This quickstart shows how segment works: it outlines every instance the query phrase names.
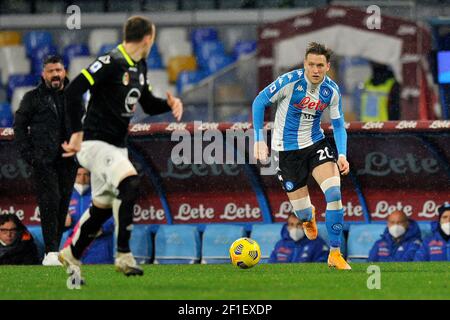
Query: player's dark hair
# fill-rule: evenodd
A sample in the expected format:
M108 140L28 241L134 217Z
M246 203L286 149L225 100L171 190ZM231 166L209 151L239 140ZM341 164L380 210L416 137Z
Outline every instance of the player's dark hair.
M144 36L148 35L152 35L154 27L152 22L148 18L141 16L131 16L126 22L123 29L123 35L125 42L138 42L142 40Z
M324 46L324 45L314 42L310 42L312 43L309 43L307 50L306 48L305 58L305 60L308 54L324 55L327 61L328 62L329 62L332 54L332 51Z
M52 63L60 63L64 65L62 56L56 55L49 55L44 59L43 64L44 68L47 64Z

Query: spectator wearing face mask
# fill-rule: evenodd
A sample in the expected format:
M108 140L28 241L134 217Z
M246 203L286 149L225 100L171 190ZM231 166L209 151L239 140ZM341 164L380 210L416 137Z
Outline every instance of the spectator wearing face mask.
M445 204L438 208L439 217L437 221L432 222L432 228L433 234L430 236L424 239L423 243L419 250L417 251L415 256L414 261L450 261L450 204Z
M292 263L315 262L326 262L328 256L329 248L323 239L318 237L314 240L310 240L306 238L303 230L302 223L293 213L291 213L286 224L282 227L281 234L282 239L277 242L268 262L271 263Z
M82 215L89 209L92 199L90 181L90 175L89 171L83 168L79 168L77 173L66 222L66 227L71 228L71 233L64 245L64 247L70 245L72 238L76 236ZM81 260L83 264L111 264L114 262L113 249L114 219L111 216L102 226L94 241L91 244L84 252Z
M387 223L387 227L382 235L380 240L376 241L369 254L368 262L400 262L413 261L416 252L419 248L421 244L421 235L419 227L417 223L406 216L404 212L400 211L394 211L388 216Z

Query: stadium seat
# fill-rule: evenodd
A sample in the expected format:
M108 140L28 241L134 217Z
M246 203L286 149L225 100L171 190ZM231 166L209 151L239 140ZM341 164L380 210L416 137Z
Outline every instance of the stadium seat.
M31 65L31 71L33 75L39 76L42 72L43 65L43 61L49 56L58 54L57 48L55 46L51 45L47 45L36 48L33 53L30 57Z
M23 41L26 51L27 56L29 57L33 56L34 53L36 49L41 47L54 45L53 44L53 38L51 33L46 31L30 31L24 34Z
M419 222L418 225L421 232L422 241L423 240L427 237L432 235L433 231L432 233L431 223L429 222Z
M11 107L9 103L0 103L0 128L12 127L14 119L11 109Z
M214 55L209 58L207 62L207 68L210 73L214 73L227 66L232 63L233 63L234 60L230 57L225 55Z
M89 35L88 44L89 48L89 52L93 55L97 54L102 46L105 44L109 44L116 43L118 42L119 34L118 30L114 29L96 29L92 31L91 31Z
M268 261L276 243L281 239L281 230L283 226L283 223L273 223L271 224L254 224L252 227L251 235L250 237L256 241L259 245L261 250L261 258L260 262L265 263Z
M237 239L245 236L245 231L243 226L226 224L210 224L205 227L203 235L202 248L202 258L201 263L206 264L214 264L227 263L230 261L229 254L229 249L232 243Z
M167 69L169 77L169 82L172 83L176 82L178 75L181 71L195 71L197 67L196 60L194 56L178 56L170 59L167 66Z
M15 31L0 31L0 47L3 46L21 45L21 35L19 32Z
M103 44L100 48L98 53L96 54L99 56L105 55L107 53L114 49L119 45L117 44Z
M13 115L17 111L20 105L20 103L24 95L29 91L34 89L36 87L32 86L25 86L27 87L22 87L16 88L13 92L12 98L11 101L11 108Z
M178 74L178 78L176 84L177 88L177 92L178 94L182 94L183 92L199 82L207 76L207 73L199 70L200 71L182 71Z
M155 239L155 257L154 264L191 264L198 263L200 259L200 249L201 245L199 232L196 226L184 225L161 225L158 229Z
M89 49L86 44L73 44L65 47L63 51L63 56L64 64L68 69L70 65L70 61L75 57L84 56L90 56Z
M170 86L168 78L168 75L165 69L163 70L149 70L147 73L147 78L152 90L153 95L157 97L164 98L166 98L166 90L170 90ZM173 91L170 92L174 93Z
M363 262L367 261L368 256L371 249L375 242L380 239L380 237L383 233L386 227L386 223L375 223L371 224L354 224L350 225L348 237L348 253L347 257L349 261L354 262Z
M191 41L195 49L197 47L202 43L206 41L214 41L218 39L218 33L216 29L214 28L195 28L191 33Z
M329 247L329 241L327 229L325 223L319 223L317 224L318 228L318 233L319 237L323 239L327 244ZM342 234L341 243L341 251L343 254L345 256L347 252L347 242L344 236L344 234Z
M1 83L6 84L7 81L10 75L15 74L26 74L30 73L30 61L26 57L25 52L25 48L22 46L6 46L4 47L0 47L0 61Z
M222 56L226 55L225 54L225 50L223 44L219 41L215 40L217 41L206 41L200 44L196 48L195 53L197 60L198 64L202 67L207 67L209 59L213 56L217 55Z
M10 76L8 82L7 97L9 101L12 97L13 92L16 88L20 87L29 86L34 86L39 82L39 78L33 75L29 74L16 74Z
M142 224L135 224L131 235L130 244L130 248L138 264L150 263L152 257L153 251L153 247L152 243L150 226Z
M161 51L162 55L162 58L164 65L168 65L168 63L171 58L182 56L192 56L193 54L192 44L185 40L184 41L174 42L167 44L165 48Z
M158 47L161 54L163 54L166 52L163 52L167 46L171 43L181 42L184 41L188 40L188 37L186 28L178 27L169 28L163 28L159 30L158 29L158 34L156 38L156 42Z
M235 59L239 59L242 56L255 52L257 47L257 42L255 41L238 41L234 47L233 50L233 54Z
M92 56L85 57L83 56L81 57L74 57L71 61L70 66L68 70L68 76L70 79L74 79L81 71L83 69L88 67L94 61L96 57Z
M44 257L45 253L45 247L41 226L39 225L34 225L32 226L27 226L28 231L32 234L33 238L38 250L38 254L41 261Z

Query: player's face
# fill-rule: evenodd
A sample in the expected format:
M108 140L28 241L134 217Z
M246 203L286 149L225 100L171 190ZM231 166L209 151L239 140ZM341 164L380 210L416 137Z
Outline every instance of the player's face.
M330 63L326 59L325 55L319 55L310 53L306 57L304 63L304 67L306 75L309 81L315 84L322 82L326 74L330 68Z
M53 89L58 90L63 88L64 81L66 74L64 66L60 63L49 63L45 65L42 74L43 79L44 78L45 82L48 87Z
M144 48L143 53L142 59L146 59L150 53L152 47L155 39L156 30L154 26L153 25L153 30L152 35L150 35L144 36L143 41Z
M86 185L90 183L90 175L89 171L83 168L79 168L77 172L75 184L76 183L83 185Z
M10 245L15 241L17 234L17 227L15 223L11 221L9 221L0 226L0 240L6 245Z

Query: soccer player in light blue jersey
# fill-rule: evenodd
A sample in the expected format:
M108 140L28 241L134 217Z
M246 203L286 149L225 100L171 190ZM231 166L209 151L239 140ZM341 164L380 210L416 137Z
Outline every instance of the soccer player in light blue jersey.
M324 193L327 204L326 209L326 225L330 241L330 252L328 258L328 266L343 270L351 270L350 266L341 255L340 248L343 225L343 210L340 186L340 174L345 175L349 174L349 164L346 157L347 149L347 134L345 129L339 87L326 74L330 68L331 51L321 44L312 42L307 48L304 61L304 69L295 70L282 75L258 94L253 103L253 123L255 131L254 153L257 160L264 161L268 159L268 148L263 135L264 109L274 103L277 107L272 137L271 149L279 152L277 174L283 188L287 193L295 214L302 221L305 234L311 240L315 239L318 234L314 210L310 200L307 184L307 180L310 172ZM329 107L338 157L326 139L320 124L322 113Z

